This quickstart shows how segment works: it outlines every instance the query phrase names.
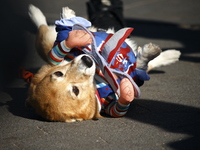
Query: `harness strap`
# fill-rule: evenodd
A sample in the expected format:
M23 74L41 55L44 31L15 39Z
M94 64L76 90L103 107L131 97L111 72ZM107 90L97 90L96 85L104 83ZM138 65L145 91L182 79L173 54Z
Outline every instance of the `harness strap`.
M34 74L28 71L27 71L22 67L20 67L19 70L19 77L23 79L24 79L25 82L30 83L32 79L34 76Z

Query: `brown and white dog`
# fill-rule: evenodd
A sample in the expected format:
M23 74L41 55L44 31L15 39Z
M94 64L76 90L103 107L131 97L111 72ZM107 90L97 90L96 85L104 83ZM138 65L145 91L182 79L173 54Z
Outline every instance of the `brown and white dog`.
M95 95L96 88L94 83L95 67L95 63L89 56L85 55L80 55L70 62L64 61L60 65L54 66L50 64L45 65L41 67L41 68L32 80L29 91L29 95L26 101L26 106L33 107L39 115L48 120L53 121L71 122L84 120L91 119L96 119L100 117L98 105ZM142 69L150 70L156 67L164 65L168 65L179 60L180 52L175 50L168 50L162 53L159 48L155 45L150 43L146 45L142 48L136 46L136 44L131 39L125 40L138 56L137 61L137 66ZM36 39L36 48L38 52L43 59L47 61L47 53L52 49L56 36L55 26L48 26L44 14L36 7L30 4L29 11L29 15L32 20L38 28L38 33ZM62 7L62 18L70 18L75 16L75 12L67 7ZM94 32L97 28L91 28ZM111 29L107 32L113 32ZM152 58L157 57L154 59Z

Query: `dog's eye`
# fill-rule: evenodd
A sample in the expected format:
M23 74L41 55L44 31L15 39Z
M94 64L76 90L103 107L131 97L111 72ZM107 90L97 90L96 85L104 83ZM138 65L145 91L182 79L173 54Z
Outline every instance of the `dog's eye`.
M79 89L75 86L73 86L72 89L73 92L77 97L79 93Z
M62 77L63 75L63 73L59 71L58 71L54 73L57 77Z

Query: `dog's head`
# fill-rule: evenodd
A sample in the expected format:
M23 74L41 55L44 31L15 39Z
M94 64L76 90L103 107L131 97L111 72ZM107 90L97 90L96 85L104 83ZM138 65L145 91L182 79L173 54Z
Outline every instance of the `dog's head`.
M94 76L95 72L95 64L89 56L85 55L80 55L70 62L62 63L56 66L46 65L42 67L34 77L31 83L29 92L29 96L26 102L26 105L35 108L37 113L47 120L54 121L59 121L72 122L78 120L94 119L99 117L98 108L95 96Z

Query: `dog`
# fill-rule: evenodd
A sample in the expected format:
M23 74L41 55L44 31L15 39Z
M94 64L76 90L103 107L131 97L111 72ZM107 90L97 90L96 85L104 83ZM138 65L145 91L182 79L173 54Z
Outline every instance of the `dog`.
M94 60L89 56L85 54L82 54L70 61L64 61L60 64L55 66L48 64L41 67L41 68L35 75L31 82L29 89L29 94L26 103L26 107L33 107L39 115L48 120L53 121L71 122L92 119L97 119L101 117L100 112L100 105L95 95L96 93L96 87L94 82L95 70L96 66ZM147 72L157 67L164 65L168 65L177 61L180 56L180 52L175 50L168 50L162 53L158 46L151 43L146 45L142 48L137 46L133 40L127 39L126 41L132 49L137 57L137 68L139 68L147 71ZM36 49L38 53L44 60L48 62L48 57L47 59L48 52L52 49L54 42L56 38L55 25L51 26L47 24L46 18L43 14L40 9L30 4L29 11L29 15L32 21L34 22L38 29L38 32L36 38ZM74 11L67 7L63 7L61 14L62 18L70 18L76 16ZM88 29L94 32L99 29L92 27ZM113 29L109 29L106 33L114 33Z

